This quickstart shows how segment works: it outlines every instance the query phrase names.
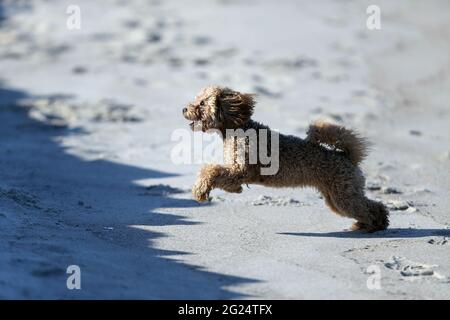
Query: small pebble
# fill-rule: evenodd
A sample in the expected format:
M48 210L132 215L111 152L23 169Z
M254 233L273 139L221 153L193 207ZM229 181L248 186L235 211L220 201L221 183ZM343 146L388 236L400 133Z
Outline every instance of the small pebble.
M421 136L422 134L422 132L418 130L410 130L409 133L414 136Z
M372 191L376 191L381 190L381 186L380 183L376 182L368 182L367 185L367 189Z
M408 209L410 206L410 205L407 201L399 200L392 200L387 203L387 205L388 207L393 210L399 210L403 211Z
M155 43L161 41L162 38L160 34L156 33L150 33L147 37L147 41L153 43Z
M399 189L392 187L385 187L381 188L382 193L385 194L402 194L402 193Z
M75 74L85 74L87 72L87 68L86 68L82 66L77 66L73 68L72 71Z

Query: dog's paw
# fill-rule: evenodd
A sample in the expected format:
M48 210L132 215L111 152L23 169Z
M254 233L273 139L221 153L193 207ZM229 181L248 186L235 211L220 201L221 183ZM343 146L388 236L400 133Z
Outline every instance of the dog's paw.
M238 185L234 186L228 186L222 189L225 191L231 193L242 193L243 189L241 185Z
M195 200L198 202L202 203L206 202L210 200L209 195L209 193L196 193L195 195L194 193Z
M368 226L368 225L361 222L356 222L350 227L350 231L366 231L366 230Z
M352 231L360 231L364 232L371 233L384 230L386 229L386 226L380 225L371 225L360 222L355 222L350 229Z
M208 187L202 184L197 184L193 187L192 192L192 193L196 201L201 202L205 202L209 200L209 193L210 191Z

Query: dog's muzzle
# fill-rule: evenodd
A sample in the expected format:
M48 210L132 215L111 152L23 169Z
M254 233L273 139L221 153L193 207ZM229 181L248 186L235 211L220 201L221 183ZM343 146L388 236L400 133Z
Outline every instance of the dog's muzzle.
M190 119L187 113L188 113L188 108L186 107L185 106L182 110L183 115L186 120L190 120L191 122L190 121L189 125L192 130L194 130L195 123L196 122L191 120L193 119Z

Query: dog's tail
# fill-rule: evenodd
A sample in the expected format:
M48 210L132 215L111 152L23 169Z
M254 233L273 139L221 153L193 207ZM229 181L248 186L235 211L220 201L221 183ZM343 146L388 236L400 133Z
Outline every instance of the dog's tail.
M306 140L309 141L320 144L324 144L334 149L342 150L346 155L354 165L358 165L367 155L369 145L368 141L357 133L342 126L319 120L310 125Z

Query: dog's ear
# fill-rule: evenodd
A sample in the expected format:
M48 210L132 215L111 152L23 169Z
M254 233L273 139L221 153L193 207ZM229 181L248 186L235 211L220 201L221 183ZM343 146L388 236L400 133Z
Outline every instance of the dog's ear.
M255 105L254 94L242 93L238 92L225 88L220 91L217 98L219 108L223 117L226 128L239 128L248 121L249 121L253 113L254 105Z

